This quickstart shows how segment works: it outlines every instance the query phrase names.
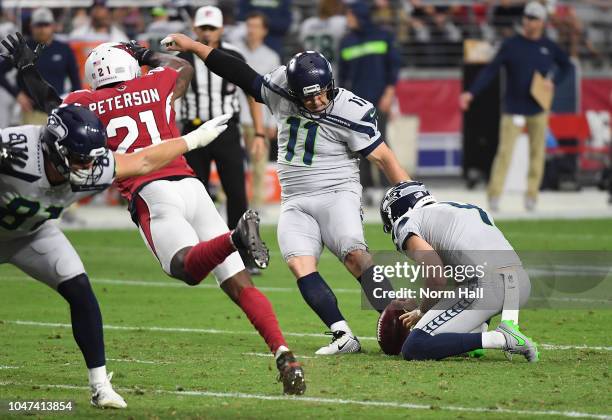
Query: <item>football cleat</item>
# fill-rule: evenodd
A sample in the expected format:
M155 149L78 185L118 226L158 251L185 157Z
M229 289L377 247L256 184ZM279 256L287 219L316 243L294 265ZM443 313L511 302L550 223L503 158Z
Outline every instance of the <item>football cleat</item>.
M109 373L105 382L90 385L92 396L90 401L93 406L104 409L105 408L114 408L118 409L127 407L127 404L124 400L118 393L114 391L110 382L112 378L113 372Z
M249 257L259 269L264 269L268 266L269 260L269 251L265 244L262 240L259 233L259 226L260 220L257 212L249 209L241 216L231 238L237 240L233 241L237 248L244 249L247 253Z
M356 353L361 351L361 346L359 341L356 337L352 336L344 331L337 331L333 332L326 332L325 335L332 335L332 340L330 344L321 348L314 353L318 355L331 355L349 353Z
M496 329L496 331L501 332L504 336L506 340L506 345L503 349L506 353L507 357L511 360L513 354L521 354L526 358L528 362L537 362L539 359L539 353L537 349L537 343L522 333L520 331L517 324L511 321L502 321Z
M283 388L284 394L297 395L301 395L305 393L306 385L303 369L301 365L296 359L294 355L291 351L284 351L276 359L277 367L279 371L278 381L283 383Z

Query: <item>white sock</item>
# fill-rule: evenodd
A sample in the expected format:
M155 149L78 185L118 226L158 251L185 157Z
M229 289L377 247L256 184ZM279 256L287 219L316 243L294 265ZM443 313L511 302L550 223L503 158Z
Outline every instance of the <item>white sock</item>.
M495 331L482 332L482 347L485 349L503 349L506 345L506 340L504 336L501 332Z
M354 336L348 324L345 320L341 320L334 323L330 326L331 331L334 332L339 331L343 331L350 335L350 336Z
M104 366L103 366L95 368L89 369L88 376L89 374L89 384L91 385L92 384L103 383L107 380L107 376L106 367Z
M275 353L275 359L279 359L277 358L283 353L289 351L289 350L286 346L282 345L280 346L279 346Z

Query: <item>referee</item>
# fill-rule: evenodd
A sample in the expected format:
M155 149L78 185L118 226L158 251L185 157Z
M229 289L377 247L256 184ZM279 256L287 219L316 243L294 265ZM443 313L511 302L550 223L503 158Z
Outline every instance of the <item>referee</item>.
M183 134L191 131L206 121L226 113L231 113L235 115L228 123L228 128L208 146L186 154L187 161L205 185L208 186L211 161L215 161L223 189L227 197L227 216L229 229L234 229L241 215L247 210L244 161L245 155L240 142L239 118L240 108L237 87L211 72L201 60L191 53L180 54L194 66L195 74L187 91L181 102L180 115L183 125ZM224 51L245 61L237 48L220 40L223 33L223 17L220 9L212 6L205 6L198 9L195 16L193 30L199 42ZM255 141L265 142L263 131L263 112L261 106L251 97L247 98L257 137Z

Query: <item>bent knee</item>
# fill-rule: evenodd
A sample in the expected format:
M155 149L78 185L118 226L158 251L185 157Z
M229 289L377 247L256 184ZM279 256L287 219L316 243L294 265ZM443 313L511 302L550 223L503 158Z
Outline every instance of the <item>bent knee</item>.
M354 249L345 254L343 262L346 267L352 272L356 272L361 273L374 264L371 256L367 250L363 249Z

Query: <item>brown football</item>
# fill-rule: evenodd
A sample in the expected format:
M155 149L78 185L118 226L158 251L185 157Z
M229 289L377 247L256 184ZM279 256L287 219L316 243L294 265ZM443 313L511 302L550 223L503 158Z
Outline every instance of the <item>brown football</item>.
M416 301L412 300L395 300L390 303L380 315L377 324L377 340L383 352L388 355L398 355L401 351L402 345L408 336L410 331L404 327L402 323L399 319L399 316L408 311L416 309L417 305Z

